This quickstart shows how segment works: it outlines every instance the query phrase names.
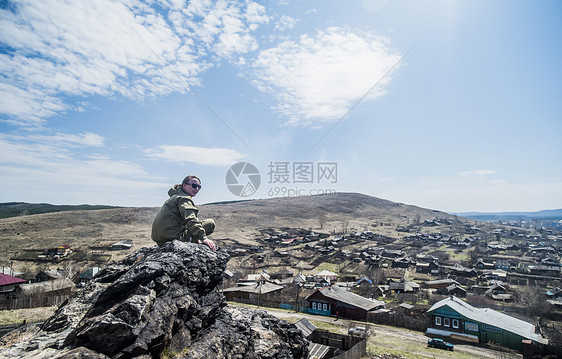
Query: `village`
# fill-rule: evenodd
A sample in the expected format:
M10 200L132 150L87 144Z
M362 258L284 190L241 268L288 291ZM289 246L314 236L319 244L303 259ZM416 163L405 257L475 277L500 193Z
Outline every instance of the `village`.
M253 245L226 238L216 240L231 256L221 289L228 301L262 307L281 308L304 313L402 327L422 332L429 336L443 338L448 341L484 345L491 343L523 353L526 358L535 353L559 353L562 313L561 232L550 230L544 231L512 226L487 224L459 219L434 218L397 227L398 238L377 233L384 222L367 230L344 229L327 233L317 230L285 227L259 229ZM0 274L0 309L11 309L56 306L68 299L77 289L92 278L116 251L130 251L133 240L125 239L117 241L99 241L91 245L87 251L76 250L62 243L59 247L18 253L12 260L44 263L44 268L30 278L21 278L10 268L4 268ZM78 265L69 265L75 258L86 258L98 264L80 270Z
M562 277L560 260L562 237L555 231L534 232L518 227L503 226L480 228L473 223L436 218L396 229L404 236L397 239L375 233L371 230L343 233L331 233L291 228L267 228L260 231L264 236L256 239L260 246L232 248L232 269L225 280L223 291L230 301L286 309L320 315L409 328L454 341L477 343L493 343L522 352L529 358L535 350L559 353L560 323L562 316Z

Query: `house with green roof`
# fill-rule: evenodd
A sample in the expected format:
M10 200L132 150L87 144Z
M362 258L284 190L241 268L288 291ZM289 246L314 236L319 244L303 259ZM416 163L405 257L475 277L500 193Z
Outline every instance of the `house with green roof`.
M86 283L88 282L95 277L100 270L100 268L96 266L95 266L91 268L80 274L79 273L78 279L79 283Z
M548 344L548 340L535 332L535 325L488 308L483 309L474 307L456 297L451 296L436 303L427 311L431 321L425 334L482 343L492 342L507 347L518 350L522 350L522 340L529 340L534 344Z

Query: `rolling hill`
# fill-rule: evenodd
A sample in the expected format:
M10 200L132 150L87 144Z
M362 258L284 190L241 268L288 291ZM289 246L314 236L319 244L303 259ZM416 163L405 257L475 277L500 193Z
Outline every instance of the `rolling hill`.
M114 208L120 208L115 206L95 205L55 205L44 203L35 204L20 202L9 202L5 203L0 203L0 218L7 218L19 216L66 211L85 210L94 210Z
M273 227L279 228L284 227L312 229L328 233L332 231L376 229L377 233L397 237L396 227L418 220L455 217L447 213L394 202L356 193L338 193L333 196L315 196L267 199L246 201L208 204L199 206L199 218L214 218L217 224L216 232L211 236L216 240L229 238L244 244L252 245L256 243L255 238L261 235L258 229ZM94 210L78 210L22 216L0 219L0 265L8 265L16 254L25 250L50 248L65 244L72 246L79 254L75 257L85 261L91 259L86 254L91 251L91 246L101 247L123 239L131 239L135 242L131 250L111 252L112 259L117 259L141 247L155 245L150 237L151 225L158 208L118 208ZM30 270L31 263L17 261L13 264L20 270Z
M555 221L562 220L562 209L556 209L554 210L545 210L533 212L477 212L455 213L458 215L464 217L482 221L500 221L521 220L525 220L529 221L534 220L538 220L545 221L550 220Z

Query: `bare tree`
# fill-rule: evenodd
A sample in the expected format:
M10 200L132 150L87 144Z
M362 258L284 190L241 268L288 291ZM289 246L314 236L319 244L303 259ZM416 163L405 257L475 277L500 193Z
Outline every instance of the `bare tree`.
M538 316L542 316L546 311L548 307L545 296L537 286L527 286L519 289L515 291L516 302L525 308L529 314Z
M474 247L473 249L469 251L469 255L470 261L471 264L475 264L478 260L479 257L479 253L477 247Z
M320 229L324 229L323 228L327 221L327 217L323 214L320 214L318 217L318 222Z
M343 219L341 223L342 227L342 234L347 234L348 232L349 224L349 220L347 219Z
M541 328L549 341L549 347L548 345L549 352L553 354L556 353L562 353L562 331L554 325L550 326L546 325Z
M72 280L77 273L78 273L78 269L75 263L71 262L67 262L64 267L65 277Z

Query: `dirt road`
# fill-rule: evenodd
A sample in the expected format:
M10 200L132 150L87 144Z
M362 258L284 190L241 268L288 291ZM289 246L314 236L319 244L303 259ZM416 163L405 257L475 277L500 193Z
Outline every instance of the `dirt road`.
M464 344L456 344L453 352L427 347L427 342L428 338L423 333L400 328L374 324L369 324L372 331L374 330L375 335L371 335L368 341L367 348L368 354L381 354L385 353L398 355L408 358L476 358L495 359L499 358L506 359L521 359L523 355L493 350L488 348ZM286 310L266 308L260 308L281 319L294 323L302 318L306 318L318 327L332 331L342 333L347 333L347 329L353 326L365 326L365 323L339 319L338 321L331 317L318 316L301 313L290 312Z

